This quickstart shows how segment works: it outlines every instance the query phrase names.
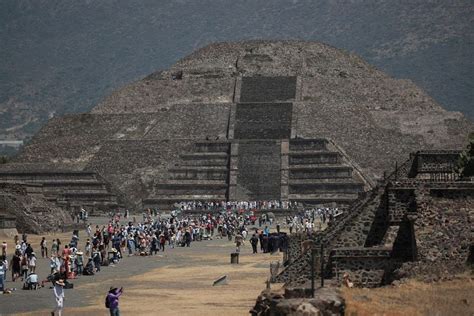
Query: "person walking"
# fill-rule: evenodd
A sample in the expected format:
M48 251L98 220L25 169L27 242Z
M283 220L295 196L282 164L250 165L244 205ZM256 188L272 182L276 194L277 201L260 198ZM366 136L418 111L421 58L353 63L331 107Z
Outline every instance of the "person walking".
M5 290L4 285L4 281L6 274L6 269L4 263L3 258L0 258L0 291L4 291Z
M253 254L256 254L257 252L257 247L259 240L259 238L255 235L257 234L253 234L250 240L251 246L252 244Z
M65 284L63 279L60 279L54 283L53 291L56 303L55 309L51 312L51 315L54 316L57 311L57 315L61 316L64 305L64 299L65 297L64 292L64 288Z
M118 288L111 287L107 295L106 300L106 307L110 309L109 310L111 316L120 316L119 303L119 299L123 292L123 288L118 289Z

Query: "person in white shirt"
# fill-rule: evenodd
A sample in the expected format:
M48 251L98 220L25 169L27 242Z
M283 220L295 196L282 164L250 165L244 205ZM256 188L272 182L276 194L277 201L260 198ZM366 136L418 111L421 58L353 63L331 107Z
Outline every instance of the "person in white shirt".
M30 272L31 273L35 273L36 267L36 260L37 262L36 254L33 252L32 251L30 258L28 260L28 264Z
M53 292L55 297L56 305L55 309L53 310L51 314L53 315L57 312L58 315L61 316L64 304L64 296L65 298L64 291L65 282L61 279L57 281L56 281L54 285Z
M30 273L26 279L25 281L24 288L30 290L34 288L36 289L38 285L38 275L35 273Z

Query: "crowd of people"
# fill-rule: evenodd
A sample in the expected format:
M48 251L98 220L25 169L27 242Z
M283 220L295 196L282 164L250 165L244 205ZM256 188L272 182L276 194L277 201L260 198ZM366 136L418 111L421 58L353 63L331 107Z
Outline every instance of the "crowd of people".
M289 229L290 234L294 232L298 233L301 232L311 233L314 231L319 231L323 230L326 226L333 222L340 216L343 214L343 211L336 207L337 208L310 208L300 211L294 215L286 217L286 223Z
M295 202L284 201L276 200L270 200L266 201L199 201L189 201L177 203L175 204L175 208L184 211L214 211L218 210L235 211L254 211L259 210L292 209L296 209L299 205Z
M23 282L23 287L30 289L38 287L38 277L36 273L37 260L37 256L31 245L27 240L27 235L23 234L21 241L17 235L14 239L15 248L10 263L7 256L8 249L8 245L5 240L2 244L2 255L0 258L0 289L4 290L4 285L7 279L7 271L11 270L11 278L13 282L19 279Z
M275 231L271 233L270 228L274 222L274 216L270 216L271 212L266 213L258 211L286 208L298 206L278 201L241 201L239 202L191 202L179 203L177 211L170 214L160 214L158 210L148 209L143 212L141 221L137 221L135 215L131 221L129 212L119 213L109 213L109 222L105 225L92 225L86 221L85 235L81 242L79 238L80 232L76 230L68 241L63 244L57 237L49 243L44 236L40 243L40 257L49 259L49 276L41 281L36 272L37 256L26 234L14 238L14 248L10 263L7 258L9 252L7 242L2 242L2 256L0 262L0 289L6 290L4 284L7 277L7 270L11 270L12 281L22 280L24 289L37 289L44 286L46 282L52 282L57 305L54 312L61 314L64 295L63 287L68 287L70 280L82 275L93 275L100 272L102 267L119 264L124 256L152 256L176 247L190 247L196 241L226 238L235 243L235 252L240 252L242 246L248 240L254 254L259 252L268 253L286 249L288 236L280 231L280 223L276 222ZM286 224L291 232L311 232L329 223L342 214L342 211L336 208L315 208L296 211L296 215L286 217ZM109 291L110 299L118 302L118 297L123 293L121 289L114 288ZM88 219L87 212L81 212L78 217L83 221ZM186 210L203 210L186 214ZM113 305L118 309L118 303Z

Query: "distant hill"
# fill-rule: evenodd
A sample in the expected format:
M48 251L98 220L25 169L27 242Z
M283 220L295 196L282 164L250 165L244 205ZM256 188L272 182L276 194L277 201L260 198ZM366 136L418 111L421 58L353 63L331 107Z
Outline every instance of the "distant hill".
M411 79L447 109L460 111L472 119L474 115L474 63L473 59L474 27L472 20L474 9L473 1L458 1L416 0L408 1L360 0L350 1L336 0L316 1L304 0L242 1L228 0L196 1L192 0L156 1L104 0L99 1L55 0L0 0L0 128L0 139L29 139L50 117L69 113L86 112L112 91L159 69L164 69L190 52L211 42L261 38L270 39L301 39L321 41L354 52L394 77Z

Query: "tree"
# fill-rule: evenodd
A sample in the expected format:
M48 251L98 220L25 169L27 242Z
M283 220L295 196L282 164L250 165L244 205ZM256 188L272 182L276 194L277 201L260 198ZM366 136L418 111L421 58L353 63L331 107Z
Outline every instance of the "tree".
M473 177L474 175L474 132L471 132L469 136L469 142L466 148L461 154L458 161L457 167L457 171L460 175L460 176L464 178L467 177Z

